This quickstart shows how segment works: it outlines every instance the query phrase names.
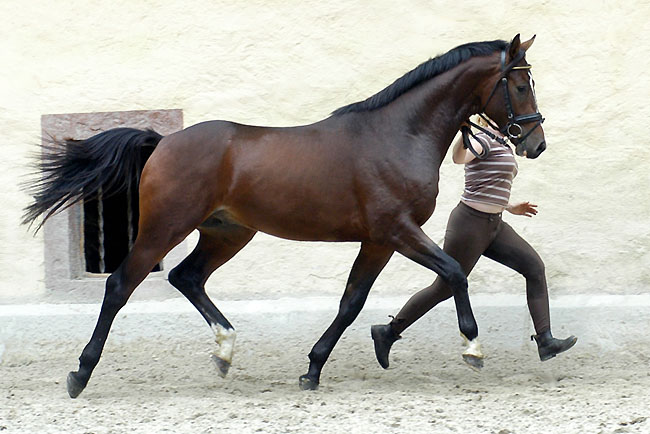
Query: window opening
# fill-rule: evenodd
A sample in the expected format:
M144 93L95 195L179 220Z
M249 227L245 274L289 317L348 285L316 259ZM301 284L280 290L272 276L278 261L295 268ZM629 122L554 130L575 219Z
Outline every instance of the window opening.
M101 186L95 199L84 200L83 207L83 225L85 270L90 273L113 273L123 260L131 249L137 235L139 214L138 205L138 188L137 179L130 184L125 192L109 195L105 195ZM162 271L162 264L158 263L151 271Z
M43 225L45 286L48 290L69 292L90 290L105 291L105 279L101 278L117 268L135 241L138 229L137 182L130 186L131 192L126 191L116 197L106 197L106 185L102 193L101 210L99 200L91 204L80 202L53 216ZM169 110L152 110L80 113L45 114L41 116L41 130L43 139L86 138L111 128L126 127L142 129L151 128L163 135L171 134L183 128L182 110L173 109ZM182 261L187 254L187 241L183 241L168 253L152 271L156 271L145 278L140 286L151 294L161 294L170 288L161 269L171 269ZM100 265L100 245L104 250L104 274ZM114 221L123 227L114 235ZM100 226L100 214L103 220ZM103 235L99 234L102 227Z

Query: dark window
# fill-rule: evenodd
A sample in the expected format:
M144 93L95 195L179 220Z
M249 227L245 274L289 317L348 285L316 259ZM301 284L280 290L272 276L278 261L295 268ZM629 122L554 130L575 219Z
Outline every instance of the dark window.
M104 259L104 273L100 273L99 203L79 203L51 217L43 226L45 279L45 286L48 290L61 291L92 290L105 291L105 279L99 279L117 268L127 254L129 241L128 227L132 228L134 241L137 233L138 209L135 205L137 198L132 196L132 213L129 221L127 195L124 191L121 203L118 197L103 198L102 208ZM43 144L47 144L51 137L61 141L65 138L83 139L112 128L127 127L142 129L151 128L163 135L171 134L183 128L182 110L156 110L80 113L44 114L41 119ZM154 270L170 269L180 263L187 253L187 242L183 241L178 248L172 249ZM162 288L167 286L162 271L147 276L141 285L157 293ZM112 223L116 223L123 229L115 229ZM132 195L138 192L132 185Z
M84 201L83 208L84 255L86 271L92 273L113 273L129 252L137 235L138 223L138 192L137 183L133 182L127 191L105 197L101 191L98 198ZM157 264L152 271L162 271L162 264Z

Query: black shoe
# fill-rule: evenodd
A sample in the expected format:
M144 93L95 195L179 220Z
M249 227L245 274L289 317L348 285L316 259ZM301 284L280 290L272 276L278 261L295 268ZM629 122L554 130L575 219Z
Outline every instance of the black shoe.
M387 369L389 366L389 355L390 349L393 343L401 338L401 336L395 334L390 324L385 325L375 325L371 326L371 336L374 342L375 353L378 361L382 368Z
M554 338L549 330L538 335L531 336L531 340L535 339L537 343L539 356L541 361L546 361L567 350L574 346L577 341L577 337L573 336L562 340Z

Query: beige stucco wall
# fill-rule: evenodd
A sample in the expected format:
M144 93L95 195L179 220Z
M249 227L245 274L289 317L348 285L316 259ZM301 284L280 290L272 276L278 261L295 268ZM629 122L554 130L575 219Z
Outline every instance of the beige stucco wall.
M553 295L581 293L644 293L650 289L650 207L648 130L650 85L650 3L641 1L463 1L203 1L5 1L0 2L0 195L0 301L43 296L43 235L33 236L17 223L29 198L16 186L28 171L28 156L39 139L41 114L175 108L183 109L186 126L208 119L227 119L244 123L281 126L319 121L339 106L368 97L426 59L466 42L538 35L527 59L532 63L549 149L537 161L521 161L512 199L539 203L540 214L532 220L508 215L507 220L536 247L546 262L551 291ZM340 294L357 248L352 244L295 243L259 235L250 246L209 281L210 292L229 298L245 290L263 296L286 290L312 289L313 294ZM408 293L431 282L432 273L395 256L374 288L378 293ZM438 209L425 228L434 240L441 241L448 214L457 201L462 183L462 168L444 163ZM523 282L513 273L483 259L470 280L472 291L523 293Z

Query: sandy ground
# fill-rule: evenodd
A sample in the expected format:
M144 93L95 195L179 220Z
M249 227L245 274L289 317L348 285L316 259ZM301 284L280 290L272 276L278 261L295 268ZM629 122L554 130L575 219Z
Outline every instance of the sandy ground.
M373 300L339 342L323 372L319 391L300 392L296 379L307 370L307 353L336 313L337 299L325 298L306 303L299 300L266 301L263 309L243 302L222 305L239 332L234 363L227 378L219 379L207 356L213 348L212 333L184 299L158 304L131 304L117 319L102 358L87 389L74 401L67 396L64 382L68 371L76 369L78 355L92 332L98 307L90 304L67 312L65 306L36 309L6 306L0 313L0 431L11 433L148 433L286 432L351 433L406 432L533 433L650 433L650 340L626 332L648 326L647 306L610 307L603 302L589 308L553 307L556 336L574 333L581 338L574 349L546 363L539 362L534 344L529 341L530 323L523 306L475 306L484 349L488 356L482 373L476 373L464 365L452 305L444 305L412 327L392 349L390 370L382 370L375 360L368 326L383 321L398 307L395 300Z

